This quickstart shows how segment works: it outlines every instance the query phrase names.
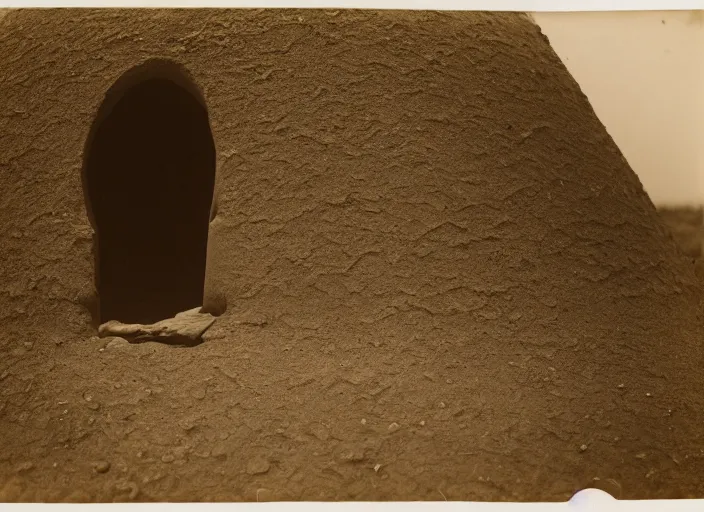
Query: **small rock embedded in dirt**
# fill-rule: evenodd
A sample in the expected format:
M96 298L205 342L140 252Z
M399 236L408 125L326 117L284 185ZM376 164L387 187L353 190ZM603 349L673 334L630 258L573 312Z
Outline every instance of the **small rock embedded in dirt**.
M202 400L206 397L207 393L208 385L199 383L194 386L190 391L190 395L195 399Z
M192 419L186 419L179 421L179 425L184 431L188 432L196 428L197 424L196 420Z
M326 441L329 437L329 433L326 427L321 424L317 423L310 426L310 433L320 441Z
M374 467L374 471L377 472L379 471L382 466L381 464L376 464Z
M129 342L125 339L120 337L111 337L106 339L110 340L106 344L104 348L110 351L114 350L118 350L129 346Z
M175 459L175 457L171 454L166 454L162 456L161 460L165 463L170 463L174 461Z
M388 431L392 433L398 431L400 427L398 423L394 422L388 426Z
M133 482L129 481L122 481L117 484L116 487L117 490L122 492L127 491L129 492L128 499L132 500L136 499L139 494L139 488L137 484Z
M585 452L588 448L589 447L585 444L582 444L580 447L580 451L583 452Z
M111 466L110 462L106 461L99 461L94 464L94 470L98 473L107 473L109 470Z
M34 468L34 464L31 462L27 461L22 463L17 466L16 471L18 473L28 471Z
M345 446L339 453L339 457L342 461L347 462L360 462L366 460L366 456L363 448L356 446Z
M240 315L236 320L238 324L242 325L246 325L260 327L265 327L268 323L268 319L264 315L247 311Z
M269 462L265 459L261 457L256 457L248 462L246 471L250 475L254 475L263 474L268 472L270 468Z

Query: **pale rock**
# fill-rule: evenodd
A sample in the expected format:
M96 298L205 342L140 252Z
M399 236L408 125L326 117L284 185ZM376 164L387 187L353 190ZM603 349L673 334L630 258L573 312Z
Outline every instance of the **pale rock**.
M215 323L215 317L207 313L201 313L199 307L178 314L174 317L150 325L136 324L124 324L118 321L110 321L100 325L99 334L101 338L115 337L124 339L131 343L139 343L153 341L176 345L195 345L202 342L202 335ZM120 342L115 342L115 346L120 346ZM111 340L108 345L115 341Z

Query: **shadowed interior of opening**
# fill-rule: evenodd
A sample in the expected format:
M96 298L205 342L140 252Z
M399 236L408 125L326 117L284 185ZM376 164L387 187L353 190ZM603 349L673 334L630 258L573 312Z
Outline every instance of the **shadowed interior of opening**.
M100 308L100 321L117 320L127 323L153 323L202 304L204 284L209 218L215 179L215 148L205 107L188 91L168 79L150 79L129 88L96 129L87 157L85 178L97 234L97 284Z

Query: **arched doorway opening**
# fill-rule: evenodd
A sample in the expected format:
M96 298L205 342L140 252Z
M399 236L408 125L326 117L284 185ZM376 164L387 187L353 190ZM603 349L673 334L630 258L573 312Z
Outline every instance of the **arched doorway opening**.
M109 91L99 111L87 142L83 177L87 208L96 233L96 286L98 294L99 323L115 320L125 323L153 323L173 316L177 313L202 305L204 288L208 231L215 180L215 148L206 107L198 92L180 67L172 63L160 61L145 64L124 75Z

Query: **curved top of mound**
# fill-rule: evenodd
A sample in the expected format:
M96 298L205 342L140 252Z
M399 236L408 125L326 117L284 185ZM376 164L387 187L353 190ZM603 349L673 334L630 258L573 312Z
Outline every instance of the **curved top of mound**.
M640 183L536 25L517 14L288 11L195 12L175 11L105 11L65 12L15 11L8 14L0 41L4 56L2 68L4 155L6 233L17 227L12 219L26 220L50 208L43 200L27 202L26 197L52 190L51 209L79 214L84 210L76 181L86 135L106 91L125 72L151 58L173 59L188 70L205 95L219 157L218 213L245 254L222 271L228 296L258 293L267 288L308 288L317 275L328 281L350 280L377 295L402 291L435 314L452 313L455 304L481 304L516 287L539 303L558 303L575 311L585 307L618 323L624 316L621 307L630 307L630 314L653 318L653 313L631 305L640 298L655 310L681 298L683 309L694 275L680 261ZM47 217L33 227L53 226ZM329 309L329 296L319 296ZM17 239L18 249L29 242Z
M129 69L151 59L170 59L182 65L204 93L218 155L217 215L211 224L206 304L226 296L229 310L221 325L264 317L270 328L251 334L265 347L293 341L303 347L338 347L372 373L388 365L432 365L472 412L479 452L559 477L570 464L580 480L601 463L619 470L636 485L635 469L622 467L612 440L638 428L639 440L623 448L630 458L641 445L662 446L662 466L685 479L701 471L673 467L669 454L701 438L699 418L680 419L675 431L660 416L667 409L702 410L686 390L700 387L699 290L692 268L678 253L637 178L541 32L527 17L518 14L326 11L106 11L11 12L3 19L0 37L0 131L4 135L0 169L6 187L0 193L0 276L5 294L41 315L48 296L70 304L92 286L91 260L82 241L90 241L80 182L84 142L106 91ZM459 431L433 441L445 459L425 462L461 475L473 465L455 453ZM518 496L543 496L529 477L505 483ZM587 441L604 449L588 464L575 449ZM425 386L420 378L399 386L411 397ZM400 415L415 406L400 397L390 408ZM616 384L625 383L638 394L626 398ZM307 362L323 365L319 352ZM694 475L682 487L695 488Z

